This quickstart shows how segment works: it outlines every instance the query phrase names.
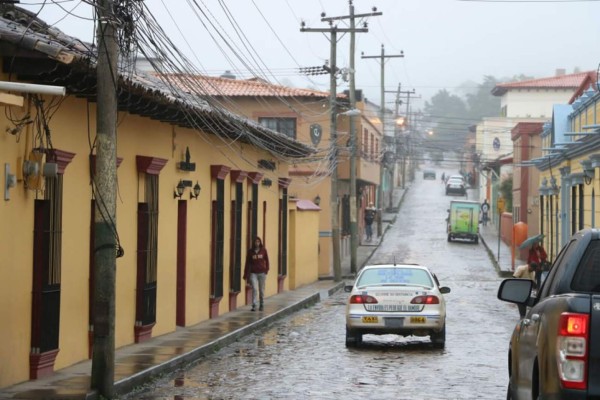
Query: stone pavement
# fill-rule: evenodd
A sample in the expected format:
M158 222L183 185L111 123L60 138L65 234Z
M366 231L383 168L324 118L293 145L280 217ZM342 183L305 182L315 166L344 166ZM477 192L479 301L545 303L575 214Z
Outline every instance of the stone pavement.
M153 338L143 343L130 345L117 349L115 355L115 395L123 395L160 376L184 367L209 354L247 335L303 308L309 307L343 288L344 280L340 282L324 279L292 291L283 292L265 299L265 311L251 312L249 306L244 306L216 318L185 328L179 328L174 332ZM0 399L99 399L98 393L90 389L91 369L91 361L88 360L58 371L51 376L36 380L29 381L0 390ZM357 270L366 264L378 246L390 224L394 222L407 189L395 189L392 199L395 206L382 214L382 236L371 242L357 248ZM500 274L510 274L510 249L501 242L500 252L496 252L497 235L492 226L481 228L480 236ZM344 279L352 280L353 276L350 270L350 260L347 256L342 262L342 272Z

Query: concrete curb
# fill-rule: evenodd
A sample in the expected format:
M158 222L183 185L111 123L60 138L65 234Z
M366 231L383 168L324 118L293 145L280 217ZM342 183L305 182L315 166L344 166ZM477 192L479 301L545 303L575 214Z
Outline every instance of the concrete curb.
M114 385L115 394L120 396L133 394L136 389L176 370L190 367L199 362L202 358L219 350L260 329L265 328L277 321L300 310L314 305L342 288L344 283L340 282L327 290L315 293L307 297L289 305L273 313L192 350L186 353L173 358L163 363L116 382ZM93 399L97 398L96 393L89 393L87 398Z
M502 270L496 259L492 250L487 243L484 238L480 233L479 236L481 242L484 246L485 247L489 257L493 264L498 276L506 278L507 277L512 277L512 273L513 272L509 271Z

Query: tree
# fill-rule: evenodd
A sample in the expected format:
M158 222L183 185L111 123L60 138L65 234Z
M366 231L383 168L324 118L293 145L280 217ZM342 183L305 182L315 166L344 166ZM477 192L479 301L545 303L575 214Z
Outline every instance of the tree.
M459 149L463 147L468 125L471 124L464 118L468 115L466 104L459 96L451 94L444 88L431 98L431 102L425 102L424 110L426 114L425 122L428 122L433 129L435 134L428 138L428 143L430 151L443 151Z
M469 118L475 120L479 120L485 117L491 117L500 115L500 98L491 94L492 89L500 82L492 76L484 76L484 80L482 84L479 84L475 93L466 95L466 99Z

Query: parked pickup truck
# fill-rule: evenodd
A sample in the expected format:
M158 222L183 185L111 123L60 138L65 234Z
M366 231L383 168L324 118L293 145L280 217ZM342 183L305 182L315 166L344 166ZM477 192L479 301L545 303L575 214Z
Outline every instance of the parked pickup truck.
M527 279L505 279L498 289L498 299L527 306L526 315L518 322L512 336L508 352L509 381L507 399L596 399L600 399L600 229L586 229L575 234L560 252L537 293L532 291L534 282Z

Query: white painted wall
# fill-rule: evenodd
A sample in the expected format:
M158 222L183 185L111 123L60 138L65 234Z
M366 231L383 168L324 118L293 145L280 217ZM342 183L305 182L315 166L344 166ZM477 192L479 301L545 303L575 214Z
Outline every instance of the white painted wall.
M501 108L507 107L507 118L545 118L550 119L552 115L552 107L556 104L566 104L575 92L573 89L511 89L501 97Z

